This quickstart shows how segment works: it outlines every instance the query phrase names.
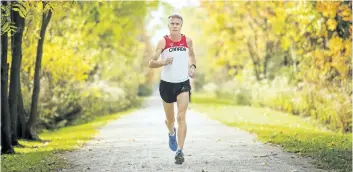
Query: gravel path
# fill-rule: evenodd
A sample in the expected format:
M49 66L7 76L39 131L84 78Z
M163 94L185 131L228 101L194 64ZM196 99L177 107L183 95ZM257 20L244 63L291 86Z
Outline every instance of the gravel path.
M178 165L174 164L174 153L168 148L168 141L167 130L164 123L164 114L161 102L157 94L148 99L143 109L141 109L110 123L101 129L99 134L92 140L86 143L81 149L64 154L65 158L70 161L70 169L64 169L60 171L80 172L84 171L103 172L107 171L114 172L146 171L151 172L168 172L172 171L191 172L200 172L204 171L213 172L292 172L296 171L301 172L310 172L323 171L314 168L310 163L311 160L298 157L294 154L286 153L282 151L279 147L267 145L256 141L256 137L242 130L235 128L226 126L216 121L207 118L191 109L187 113L187 118L188 132L184 147L185 161L182 165Z

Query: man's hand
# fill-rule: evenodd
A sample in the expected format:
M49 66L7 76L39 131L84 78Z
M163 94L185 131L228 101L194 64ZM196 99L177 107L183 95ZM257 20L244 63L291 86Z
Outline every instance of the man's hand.
M171 60L167 60L169 59L163 60L158 60L161 54L163 49L165 46L165 40L163 39L161 39L158 44L151 60L149 62L148 66L151 68L158 68L171 63L173 61Z
M194 51L193 47L193 43L191 38L187 37L187 42L189 49L189 64L194 64L190 66L189 69L189 75L191 78L195 77L196 65L195 67L196 63L196 60Z
M172 64L173 60L173 57L168 57L168 58L164 60L164 65L167 65Z
M191 66L189 69L189 76L192 78L194 78L196 70L194 66Z

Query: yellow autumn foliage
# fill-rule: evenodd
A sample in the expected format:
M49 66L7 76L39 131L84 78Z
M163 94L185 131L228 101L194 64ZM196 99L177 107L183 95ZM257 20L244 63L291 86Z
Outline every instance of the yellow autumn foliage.
M317 1L313 2L289 1L262 2L258 1L245 2L241 1L222 1L212 2L202 1L201 6L206 14L206 19L197 20L203 27L201 35L208 36L209 48L202 50L207 52L207 59L216 63L204 63L205 78L211 79L222 75L224 83L248 80L247 89L250 84L252 90L242 94L256 95L257 90L261 89L263 94L272 93L274 98L258 102L262 97L252 97L253 104L268 105L277 109L297 112L299 108L303 115L311 115L338 130L351 131L351 116L346 113L349 103L345 102L339 102L345 106L340 110L333 106L327 104L328 110L317 110L324 105L322 99L324 93L330 96L340 96L339 101L347 101L346 96L351 94L352 68L351 62L352 44L352 1ZM269 90L276 85L265 85L280 77L285 77L291 85L287 85L288 89L307 99L307 89L312 89L312 96L305 104L295 103L291 108L287 107L291 100L275 103L271 100L277 100L280 93L278 89ZM243 85L235 83L236 87L224 86L228 89L241 89ZM222 83L216 82L222 90ZM205 84L213 80L204 80ZM292 96L286 95L288 99ZM218 35L213 37L208 35Z

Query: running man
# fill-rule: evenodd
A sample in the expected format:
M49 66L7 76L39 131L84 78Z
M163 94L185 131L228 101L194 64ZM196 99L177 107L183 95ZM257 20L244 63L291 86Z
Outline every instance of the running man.
M159 41L152 58L149 62L149 68L157 68L162 67L160 84L159 85L159 90L161 98L163 102L163 106L166 116L165 123L169 131L168 135L169 137L169 146L172 151L176 151L175 160L175 164L182 164L184 161L184 157L183 148L187 130L186 117L186 113L190 99L191 89L189 78L194 78L196 67L196 61L191 38L187 37L183 34L181 34L181 30L183 22L182 16L178 14L173 14L168 17L169 22L168 26L170 34L165 36ZM174 108L174 102L177 102L177 114L178 130L176 131L175 125ZM160 55L162 59L159 59Z

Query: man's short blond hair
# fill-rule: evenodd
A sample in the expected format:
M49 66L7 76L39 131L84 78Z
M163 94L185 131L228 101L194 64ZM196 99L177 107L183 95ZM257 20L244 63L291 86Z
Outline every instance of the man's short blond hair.
M183 24L183 18L180 14L176 13L174 13L170 15L169 14L168 19L172 19L170 18L174 19L172 18L177 18L181 20Z

